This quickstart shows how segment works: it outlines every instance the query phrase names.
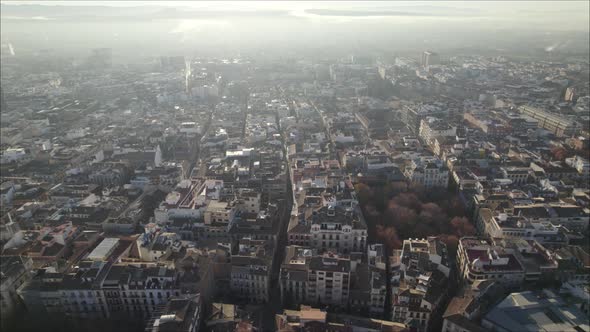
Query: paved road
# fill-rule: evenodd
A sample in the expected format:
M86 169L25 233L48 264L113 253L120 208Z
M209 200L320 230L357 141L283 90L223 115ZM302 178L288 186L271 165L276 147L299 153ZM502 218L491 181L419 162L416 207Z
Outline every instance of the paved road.
M291 206L287 201L283 200L280 207L280 220L279 235L277 241L277 247L275 251L273 263L270 276L269 301L263 306L262 319L262 325L263 331L275 331L275 314L281 313L282 303L280 293L279 274L281 265L285 255L285 248L287 244L287 227L289 222Z
M204 170L206 165L202 163L200 142L202 137L207 134L210 126L213 115L215 111L215 106L213 106L210 111L209 116L203 127L203 134L195 136L193 155L192 153L192 158L189 162L189 166L187 170L188 178L195 176L205 176ZM198 174L194 174L195 168L198 168L197 173Z
M290 178L287 176L286 198L279 201L279 231L277 239L277 244L274 255L273 263L270 275L269 302L260 307L259 319L255 321L255 325L259 326L261 331L275 331L275 315L282 312L282 303L280 295L280 288L279 279L280 267L283 261L285 254L285 248L287 244L287 230L291 215L292 202L292 188ZM284 149L284 162L288 164L286 149Z

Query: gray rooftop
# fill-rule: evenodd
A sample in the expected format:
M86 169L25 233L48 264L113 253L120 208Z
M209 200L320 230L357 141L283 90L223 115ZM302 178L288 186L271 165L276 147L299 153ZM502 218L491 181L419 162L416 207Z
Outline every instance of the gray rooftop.
M484 319L482 324L486 327L499 327L509 331L570 331L575 332L586 331L590 331L590 326L588 321L588 317L573 305L566 303L563 298L548 290L534 292L530 291L518 293L512 293L489 312Z

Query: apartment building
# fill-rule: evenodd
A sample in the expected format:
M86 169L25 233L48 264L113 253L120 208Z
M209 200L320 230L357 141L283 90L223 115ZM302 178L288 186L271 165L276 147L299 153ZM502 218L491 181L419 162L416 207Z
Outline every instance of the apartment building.
M245 299L252 303L263 303L269 301L270 273L272 264L273 250L262 240L258 240L244 239L240 241L238 254L231 257L231 266L230 287L234 296Z
M26 285L21 289L20 294L29 310L42 310L49 313L53 312L62 313L75 318L95 318L99 319L129 317L144 319L150 316L159 306L164 304L172 297L185 292L181 287L177 272L173 269L154 264L134 264L82 261L72 272L64 274L52 272L48 270L39 270L37 275Z
M459 241L459 245L457 253L457 260L460 272L461 279L467 283L471 284L477 280L494 280L508 288L516 288L520 286L525 278L525 269L514 254L507 252L501 247L493 245L482 239L471 237L464 237Z
M560 225L565 227L569 230L579 231L582 232L588 229L590 218L590 209L580 206L563 202L558 202L556 203L545 203L525 204L515 205L513 209L513 214L522 216L534 222L549 222L554 225Z
M202 316L201 300L199 294L191 294L172 297L160 310L156 311L150 320L146 323L146 330L153 332L166 332L170 331L181 332L198 332Z
M368 267L367 273L369 284L370 301L369 312L376 315L384 313L385 308L385 299L387 291L386 286L386 274L384 270L376 269L378 268Z
M348 206L340 205L323 207L311 215L310 243L312 247L322 251L331 251L347 253L352 252L364 252L366 247L367 229L366 224L358 207L353 208Z
M19 301L19 297L17 291L21 286L31 278L30 272L33 264L32 259L24 256L1 256L0 261L0 268L2 272L0 276L0 312L3 317L10 317L13 313Z
M446 245L436 237L430 237L426 239L410 239L404 240L402 249L395 252L391 261L392 303L392 321L405 323L419 331L426 331L432 314L438 307L445 295L450 271L447 254Z
M216 224L225 225L229 225L233 221L237 211L237 208L233 201L232 202L215 200L210 200L204 212L204 223L207 225Z
M404 323L412 327L417 331L422 332L428 331L430 320L432 315L436 311L446 295L448 280L442 272L438 271L415 274L413 273L407 273L402 280L392 285L392 320L398 322Z
M563 116L545 111L535 107L527 106L519 106L518 111L538 121L538 126L547 130L559 137L566 137L571 136L576 133L577 130L581 129L581 126L575 122L570 120Z
M493 245L503 248L505 252L513 254L523 267L525 272L524 283L526 284L541 281L551 281L556 279L558 271L558 261L553 253L538 242L533 240L511 239L493 239Z
M331 251L344 253L357 252L364 252L366 247L367 229L365 221L358 207L352 207L348 204L344 205L336 205L324 206L313 212L306 219L304 215L301 216L302 220L288 231L288 239L290 245L300 245L309 246L323 252Z
M520 185L527 184L531 170L529 167L503 167L499 169L504 178L511 180L513 184Z
M557 226L547 221L533 221L521 215L515 215L504 212L494 211L487 208L483 208L479 210L476 221L477 229L482 230L482 233L491 238L497 238L535 240L542 244L550 246L559 246L567 244L568 240L562 227Z
M280 274L281 297L284 302L304 303L307 302L307 298L309 261L314 254L314 250L306 247L291 245L286 248L286 255L285 260L281 267Z
M289 246L287 249L287 256L284 263L281 268L280 276L281 294L284 301L292 301L296 303L313 303L330 304L340 306L344 306L348 303L351 280L351 273L355 273L356 263L348 258L331 255L314 255L313 250L306 248L295 246Z
M310 302L326 304L331 304L343 306L348 302L351 268L351 260L334 256L314 256L309 261L307 298Z
M409 181L427 188L440 187L445 188L448 186L449 178L449 170L439 159L431 162L423 162L419 160L413 160L408 167L405 168L404 174Z
M438 270L448 277L450 272L446 246L441 240L436 237L430 237L426 239L410 239L404 240L401 253L401 270L405 271L414 270L424 272Z
M220 191L224 188L224 182L217 180L187 180L182 181L171 191L154 211L154 215L155 219L158 224L169 224L172 220L185 219L202 219L208 200L219 200Z
M455 137L457 132L457 128L453 126L449 125L449 123L438 118L430 117L421 120L419 130L419 137L422 138L425 144L429 145L433 144L434 138L439 137Z

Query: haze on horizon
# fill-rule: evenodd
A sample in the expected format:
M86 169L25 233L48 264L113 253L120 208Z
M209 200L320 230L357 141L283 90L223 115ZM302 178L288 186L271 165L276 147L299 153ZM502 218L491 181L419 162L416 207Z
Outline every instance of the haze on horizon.
M454 49L476 48L498 50L515 48L556 50L569 48L587 50L587 43L582 42L589 34L589 1L493 2L436 2L432 1L372 2L299 1L289 2L265 1L203 2L169 1L2 1L1 22L3 45L10 43L18 53L33 52L37 49L52 49L61 52L75 52L94 47L108 47L125 52L132 51L147 55L155 52L176 53L261 49L270 52L329 47L341 49L395 49L399 51L425 48Z

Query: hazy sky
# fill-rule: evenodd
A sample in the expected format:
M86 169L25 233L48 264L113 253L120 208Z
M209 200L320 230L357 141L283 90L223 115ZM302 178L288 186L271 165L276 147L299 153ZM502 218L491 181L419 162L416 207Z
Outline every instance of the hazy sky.
M144 6L157 7L173 7L209 11L213 10L252 11L277 10L289 11L292 15L305 16L310 19L316 19L320 18L325 20L346 18L359 20L369 18L361 15L353 17L349 15L341 15L337 12L321 15L315 15L311 13L305 13L305 10L316 9L328 9L336 11L353 10L360 10L371 13L370 20L383 20L393 17L397 19L407 17L409 13L414 21L417 17L424 18L432 15L438 19L451 17L456 20L475 19L483 23L487 21L519 26L526 24L538 24L541 29L549 28L559 30L588 30L589 22L589 1L449 1L337 1L187 1L27 1L23 1L0 1L4 4L32 4L70 6L101 6L124 7ZM389 12L383 16L376 16L375 12Z
M483 46L492 48L521 47L559 48L565 45L581 45L580 36L571 34L564 37L563 32L589 33L589 1L449 1L355 1L349 2L323 1L209 1L205 2L175 1L0 1L2 5L1 20L2 43L10 43L18 49L54 48L83 49L90 47L121 47L140 50L148 48L159 50L191 49L210 50L212 45L219 47L250 47L254 45L274 48L313 46L319 47L372 45L403 48ZM15 4L43 6L14 6Z
M480 24L500 24L508 27L588 31L590 22L589 17L590 1L581 0L577 1L387 1L44 1L24 1L0 1L3 4L34 4L48 6L66 6L70 7L89 6L132 7L166 7L203 12L210 11L226 11L261 12L274 10L287 12L291 15L308 19L340 22L344 19L351 20L369 19L374 20L392 20L414 22L420 20L473 20ZM1 18L8 19L22 18L3 14ZM345 12L350 10L359 11L355 15ZM313 12L319 9L330 10L330 12ZM46 20L53 17L41 17Z

